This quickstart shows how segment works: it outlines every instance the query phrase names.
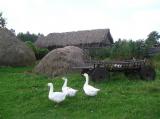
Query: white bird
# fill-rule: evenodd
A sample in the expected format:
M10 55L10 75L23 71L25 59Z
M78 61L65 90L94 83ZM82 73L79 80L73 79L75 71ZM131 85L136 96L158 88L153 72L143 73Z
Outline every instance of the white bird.
M49 89L50 87L48 98L52 101L57 102L55 103L59 103L65 100L66 96L67 95L63 92L54 92L53 89L53 84L52 83L48 83Z
M72 97L75 96L78 90L72 88L67 86L67 81L69 80L65 77L61 78L64 80L64 83L62 87L62 91L68 96Z
M83 74L86 80L85 85L84 83L83 89L86 95L90 96L94 96L97 95L98 91L100 91L100 89L95 88L87 83L89 83L89 77L87 73L85 73Z
M116 68L121 68L122 66L122 64L114 64L113 66Z

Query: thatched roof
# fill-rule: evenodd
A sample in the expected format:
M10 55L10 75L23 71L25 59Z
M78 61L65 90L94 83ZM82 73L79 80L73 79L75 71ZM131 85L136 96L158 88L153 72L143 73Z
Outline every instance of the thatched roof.
M9 30L5 28L0 28L0 66L24 66L33 64L36 59L34 54L32 50L25 45L25 43L17 39L15 35Z
M63 74L73 70L72 67L81 66L85 65L85 63L84 61L89 59L89 58L83 51L83 50L77 47L73 46L69 46L62 48L58 48L54 50L53 50L46 55L33 70L37 73L43 74L48 76L52 76L63 75Z
M111 37L110 30L108 29L98 29L94 30L88 30L72 32L58 33L52 33L48 34L46 37L41 37L37 40L35 44L39 47L45 47L45 48L53 46L65 46L72 45L77 46L81 44L88 44L97 43L112 44L113 42L112 35Z

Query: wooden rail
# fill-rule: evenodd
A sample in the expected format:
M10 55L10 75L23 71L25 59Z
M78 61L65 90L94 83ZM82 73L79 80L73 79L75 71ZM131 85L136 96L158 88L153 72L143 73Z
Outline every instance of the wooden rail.
M134 60L118 61L102 61L93 60L89 61L86 61L87 66L86 64L86 66L77 67L73 67L71 68L78 69L95 69L96 67L100 67L105 68L110 71L117 71L132 70L139 69L145 65L146 63L146 61L144 60Z

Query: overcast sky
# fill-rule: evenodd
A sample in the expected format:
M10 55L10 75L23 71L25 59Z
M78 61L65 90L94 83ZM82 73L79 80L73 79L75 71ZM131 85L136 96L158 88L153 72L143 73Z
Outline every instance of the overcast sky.
M81 30L98 29L109 28L115 41L119 38L130 39L134 39L134 40L146 38L149 33L154 30L160 32L160 0L0 0L0 12L3 12L3 16L7 19L7 28L11 29L15 29L16 33L29 31L31 33L42 33L46 35L52 32L64 32Z

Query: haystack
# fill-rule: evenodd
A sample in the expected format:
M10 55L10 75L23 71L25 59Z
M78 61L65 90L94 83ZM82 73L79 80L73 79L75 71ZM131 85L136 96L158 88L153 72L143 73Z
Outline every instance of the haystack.
M34 71L37 73L43 74L49 76L53 76L61 75L73 70L72 67L80 66L84 66L86 64L83 62L89 58L83 51L83 50L77 47L73 46L67 46L63 48L60 48L53 50L46 55L39 63L35 68Z
M18 40L14 34L12 32L5 28L0 28L0 66L25 66L33 64L36 59L35 60L35 56L32 50L25 45L22 41Z

